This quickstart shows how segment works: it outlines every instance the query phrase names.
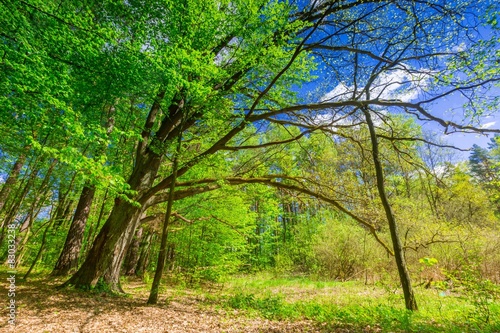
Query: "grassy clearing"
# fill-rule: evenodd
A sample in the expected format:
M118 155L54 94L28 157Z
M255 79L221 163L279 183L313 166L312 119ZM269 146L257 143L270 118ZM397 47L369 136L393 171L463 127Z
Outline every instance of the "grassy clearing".
M274 323L310 321L318 328L314 332L480 332L488 333L500 332L500 303L498 299L481 302L456 290L452 292L435 289L416 288L417 300L420 308L418 312L412 313L405 310L403 296L397 287L382 284L366 285L357 281L342 282L332 281L318 281L303 277L282 278L267 273L247 276L233 277L221 285L206 285L197 289L191 289L179 284L175 286L169 279L163 284L160 309L165 310L181 306L188 306L193 315L216 313L227 318L228 323L239 320L253 321L263 323L264 318ZM124 278L122 281L129 297L108 297L98 290L91 293L84 293L74 290L60 290L56 293L67 299L80 298L82 303L89 302L89 308L94 307L94 302L104 299L103 303L114 307L110 311L103 305L102 316L111 315L115 312L143 306L149 292L149 284L139 280ZM46 280L46 272L33 274L29 282L19 280L19 290L21 319L29 304L33 305L33 297L22 288L31 286L46 293L54 293L53 289L38 286ZM53 309L49 312L63 311L68 305L61 306L56 302L45 304L50 297L40 296L40 309ZM54 286L63 281L50 280ZM23 296L32 301L23 303ZM122 303L127 305L121 310ZM1 268L0 273L6 273Z
M211 293L208 298L226 309L236 309L248 316L258 316L274 320L292 320L307 319L315 321L326 329L344 327L355 330L395 332L500 332L500 304L492 301L481 305L459 294L433 289L416 288L416 293L420 308L418 312L412 313L404 309L403 297L397 288L392 289L382 285L365 285L360 282L328 282L314 281L307 278L275 278L270 275L262 274L255 276L234 278L227 282L221 295Z

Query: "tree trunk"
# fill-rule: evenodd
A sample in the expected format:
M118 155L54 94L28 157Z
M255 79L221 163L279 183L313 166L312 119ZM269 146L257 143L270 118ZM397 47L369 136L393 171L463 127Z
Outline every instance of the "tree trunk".
M63 276L68 274L77 269L78 265L78 261L81 249L85 231L85 228L90 211L94 196L96 191L95 187L87 183L82 190L76 210L61 253L55 266L51 274L53 276Z
M110 215L97 236L84 262L80 268L63 286L68 285L72 285L81 289L88 289L92 288L112 264L114 253L115 255L115 247L122 236L123 236L131 222L135 220L141 212L141 208L134 205L121 199L117 198L112 211Z
M0 212L1 212L8 198L10 193L15 186L18 180L18 177L26 159L26 153L22 153L18 158L12 168L7 179L4 184L0 192Z
M166 260L167 251L167 247L168 229L171 216L173 203L174 199L175 183L177 178L178 167L179 163L178 158L181 148L182 140L182 132L178 134L177 146L173 162L172 171L172 180L170 185L167 206L163 227L162 232L161 243L158 258L157 267L151 289L151 292L147 304L156 304L158 300L159 287L163 273Z
M7 225L12 224L24 199L34 183L38 174L39 170L38 168L33 169L29 176L27 176L26 184L22 188L18 190L15 196L16 200L14 202L9 208L7 213L2 223L2 232L0 236L0 245L2 244L4 237L4 230Z
M369 129L372 146L372 155L376 173L377 187L382 204L384 208L389 226L396 262L405 300L406 309L414 311L419 309L412 288L410 275L408 270L402 245L399 236L398 227L390 204L385 190L383 169L379 157L379 147L374 125L368 110L363 110Z
M152 239L153 237L153 233L149 232L148 232L146 236L140 245L140 253L135 271L135 275L139 277L143 277L143 275L146 269L149 262L149 254L151 246Z
M129 247L125 262L125 268L124 266L125 275L130 276L135 275L138 262L139 258L139 250L142 239L143 228L141 226L137 231L135 236L132 242Z
M143 214L139 214L134 222L129 224L124 234L117 243L115 247L115 251L112 259L111 264L104 274L103 279L111 292L118 293L125 293L122 288L120 282L120 274L123 262L129 246L132 241L134 235L137 228L140 223L140 216Z
M44 231L40 246L36 256L27 272L26 273L23 277L23 280L26 280L34 268L36 264L40 258L46 244L47 234L49 230L52 226L54 221L55 221L55 214L52 214L52 215Z

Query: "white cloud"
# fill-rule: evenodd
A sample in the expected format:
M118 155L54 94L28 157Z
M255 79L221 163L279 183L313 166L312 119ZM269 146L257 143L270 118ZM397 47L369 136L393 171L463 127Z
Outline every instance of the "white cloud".
M309 3L309 5L313 8L315 8L325 3L328 0L310 0Z
M466 44L462 42L462 43L453 47L452 50L454 52L462 52L466 50L467 48Z
M415 71L403 64L396 68L379 74L371 85L370 94L370 99L395 100L406 102L410 102L418 98L420 94L429 84L431 75L428 71L424 70ZM337 102L356 98L360 100L366 100L366 92L363 91L364 87L358 87L356 91L355 86L349 86L341 82L330 91L321 97L320 103ZM314 118L315 125L329 125L333 128L340 125L351 125L359 123L360 120L355 117L343 117L342 111L338 113L331 109L331 113L327 113L317 114ZM381 126L383 122L382 118L387 114L387 110L380 110L373 115L373 120L376 126Z
M496 123L496 121L492 121L494 122L489 122L484 124L480 126L480 128L485 129L489 128L495 125Z
M429 85L430 74L424 70L414 71L404 64L398 68L384 72L381 72L371 85L370 92L370 99L398 100L404 102L409 102L418 98L419 94ZM363 91L365 87L358 87L356 91L354 86L347 86L344 82L340 82L334 89L324 95L319 102L343 101L358 95L358 99L366 99L366 92Z
M381 73L377 78L372 86L370 93L371 98L375 98L391 100L399 100L404 102L408 102L417 99L422 90L428 85L429 74L422 72L413 72L406 68L398 69Z
M349 99L349 97L353 96L353 88L351 87L346 86L345 84L341 82L332 90L324 95L320 100L320 102L340 101Z

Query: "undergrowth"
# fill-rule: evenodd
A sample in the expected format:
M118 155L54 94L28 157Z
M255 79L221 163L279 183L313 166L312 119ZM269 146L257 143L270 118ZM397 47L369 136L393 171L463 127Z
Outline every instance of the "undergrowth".
M301 286L287 289L291 285L284 279L279 284L275 281L254 280L246 282L235 280L228 287L228 293L220 297L219 302L226 310L237 309L239 313L244 313L249 316L258 316L273 320L312 320L327 330L342 327L346 327L353 331L376 332L445 332L460 333L465 332L496 333L500 332L500 304L491 302L488 306L488 321L484 321L484 313L477 312L477 304L461 294L443 294L440 290L417 289L417 296L420 303L420 311L412 312L404 309L402 296L397 292L382 289L378 286L365 286L360 283L335 283L331 282L319 283L305 279L293 280L293 285ZM297 293L305 293L307 297L297 298Z

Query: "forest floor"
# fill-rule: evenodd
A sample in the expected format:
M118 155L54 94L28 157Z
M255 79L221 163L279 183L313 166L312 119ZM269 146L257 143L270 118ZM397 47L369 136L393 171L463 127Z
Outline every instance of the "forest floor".
M269 320L253 319L207 308L199 308L196 294L192 296L185 295L167 303L164 299L158 306L146 306L147 295L144 291L134 292L132 296L125 297L119 296L111 296L105 293L87 293L71 289L63 290L54 289L58 285L54 281L46 279L38 279L27 282L21 282L16 285L16 295L17 315L15 328L10 326L4 319L0 327L0 332L82 332L167 332L172 333L197 332L314 332L310 322L274 322ZM3 306L2 311L2 317L7 319L8 313ZM131 293L133 285L128 285L126 291Z
M15 299L17 310L16 325L12 326L7 322L8 316L7 301L3 304L1 312L0 332L40 333L51 332L57 333L70 332L95 332L104 333L111 332L150 333L228 332L260 332L265 333L292 332L326 332L311 320L271 320L259 317L243 315L238 309L225 310L205 299L203 295L196 291L179 293L178 289L164 289L159 305L151 306L146 305L148 294L143 282L133 281L124 285L127 296L115 296L102 292L85 292L72 289L56 289L61 281L38 277L27 281L17 281ZM7 299L6 276L2 274L3 299ZM349 332L349 329L339 328L328 332Z
M55 280L42 276L35 276L27 281L17 280L15 300L17 313L15 327L8 323L8 286L6 273L2 271L0 277L3 285L0 332L40 333L51 332L59 333L68 332L134 332L176 333L203 332L259 332L266 333L291 332L439 332L454 331L453 327L458 328L457 332L500 332L498 324L488 325L484 330L476 330L470 326L456 325L452 322L445 326L441 321L460 320L460 313L455 304L439 304L441 318L413 318L399 305L401 298L396 292L390 291L395 297L389 298L383 288L375 287L365 288L361 283L317 282L294 280L237 278L223 285L195 289L183 288L163 288L158 305L146 306L148 295L147 285L136 279L125 281L123 286L127 296L116 296L97 291L85 292L72 289L55 289L63 280ZM454 318L447 317L449 311Z

